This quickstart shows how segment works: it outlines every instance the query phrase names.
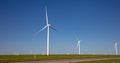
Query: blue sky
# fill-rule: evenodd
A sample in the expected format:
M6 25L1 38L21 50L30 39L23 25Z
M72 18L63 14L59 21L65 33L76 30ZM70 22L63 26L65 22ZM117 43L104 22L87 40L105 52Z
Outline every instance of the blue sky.
M115 42L118 42L118 45L120 45L120 1L118 0L0 0L0 54L12 54L16 53L23 54L29 54L33 53L37 54L41 54L46 51L46 30L43 31L38 34L35 33L37 32L46 25L45 20L45 7L47 4L48 12L49 23L53 25L53 27L57 29L57 32L53 31L55 30L50 30L50 53L53 54L68 54L66 53L72 54L76 54L77 52L76 48L77 42L77 38L81 39L81 53L84 54L115 54L114 49L113 47ZM118 46L119 51L120 53L120 46Z

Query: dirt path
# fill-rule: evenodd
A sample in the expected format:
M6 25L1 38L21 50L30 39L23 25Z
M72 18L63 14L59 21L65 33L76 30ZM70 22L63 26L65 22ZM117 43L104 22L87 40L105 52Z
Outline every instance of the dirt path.
M103 60L107 60L116 59L120 59L120 58L86 58L82 59L71 59L59 60L51 60L39 61L34 61L22 62L14 62L17 63L66 63L73 62L77 62L90 61Z

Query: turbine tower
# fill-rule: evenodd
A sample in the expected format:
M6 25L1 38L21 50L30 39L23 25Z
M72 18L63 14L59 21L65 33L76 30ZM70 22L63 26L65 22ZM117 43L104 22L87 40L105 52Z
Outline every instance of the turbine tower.
M116 42L114 45L116 55L118 55L118 47L117 49L118 45Z
M79 56L81 53L80 44L80 40L78 40L77 46Z
M45 7L46 19L46 26L45 26L39 31L37 32L40 32L47 28L47 56L49 56L50 52L50 28L54 30L55 30L51 25L50 23L49 25L48 19L47 10L47 6Z

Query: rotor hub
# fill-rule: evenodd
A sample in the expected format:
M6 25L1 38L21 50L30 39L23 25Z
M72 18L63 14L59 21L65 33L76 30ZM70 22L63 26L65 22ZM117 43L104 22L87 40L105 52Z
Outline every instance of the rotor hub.
M51 24L48 24L48 26L51 26Z

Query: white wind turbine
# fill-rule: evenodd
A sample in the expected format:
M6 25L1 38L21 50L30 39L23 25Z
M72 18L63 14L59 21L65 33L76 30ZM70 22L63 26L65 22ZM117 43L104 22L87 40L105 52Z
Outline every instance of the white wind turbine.
M80 40L78 38L77 44L77 48L79 56L81 53L80 44Z
M116 55L118 55L118 44L116 42L114 45Z
M46 26L45 26L39 31L37 32L40 32L47 28L47 54L49 57L50 51L50 28L54 30L56 30L51 26L52 25L48 23L48 19L47 10L47 6L45 7L46 19Z

